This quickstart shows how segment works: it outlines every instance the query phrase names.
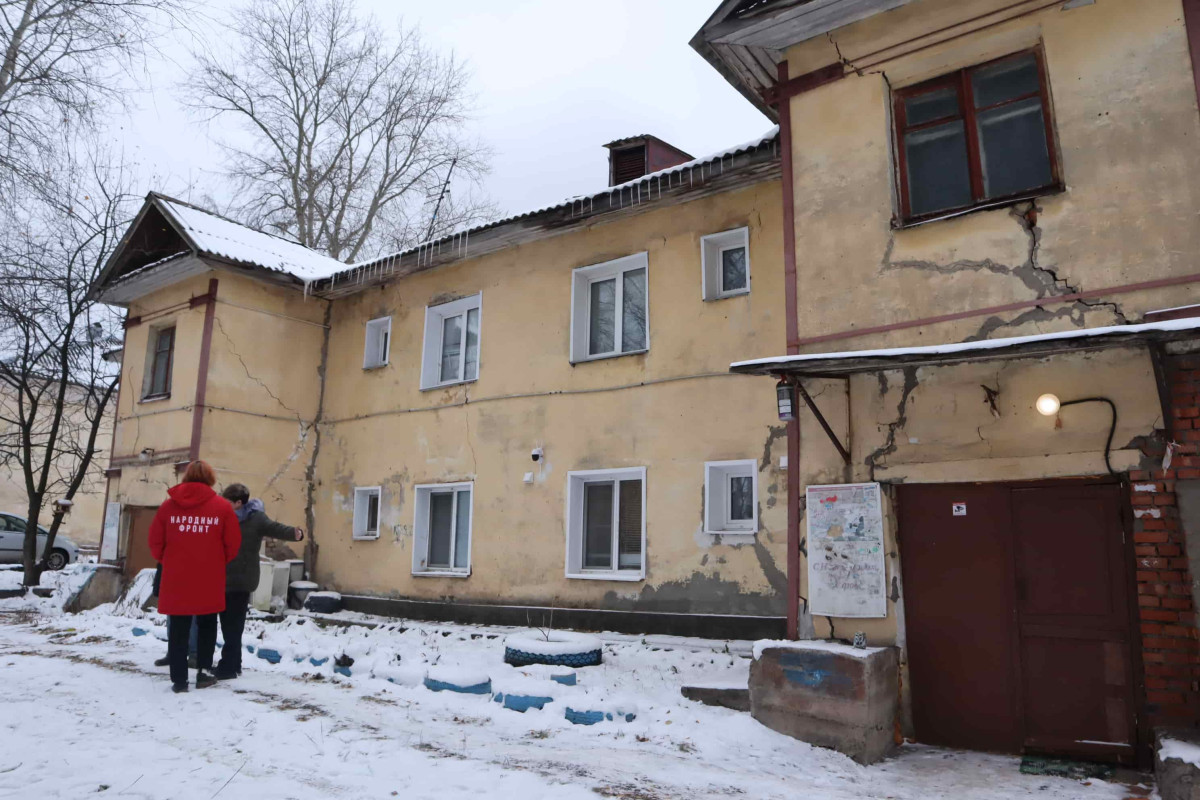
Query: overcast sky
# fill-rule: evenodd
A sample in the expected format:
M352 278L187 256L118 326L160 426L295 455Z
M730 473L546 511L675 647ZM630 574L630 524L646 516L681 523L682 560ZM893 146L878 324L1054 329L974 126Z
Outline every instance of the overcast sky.
M360 8L375 15L383 26L418 25L428 42L468 62L477 96L476 134L494 150L493 170L483 187L506 214L535 209L574 195L602 189L607 183L606 141L642 133L653 134L698 157L756 137L770 128L771 122L737 93L686 44L717 5L717 0L608 0L599 4L574 0L359 0ZM175 101L175 84L189 63L185 54L196 34L181 32L163 48L169 55L149 66L150 90L134 95L132 117L119 123L114 135L145 175L146 187L192 196L220 195L221 152L210 142L206 124L194 118ZM207 14L218 19L234 2L206 2ZM203 36L204 26L191 26Z

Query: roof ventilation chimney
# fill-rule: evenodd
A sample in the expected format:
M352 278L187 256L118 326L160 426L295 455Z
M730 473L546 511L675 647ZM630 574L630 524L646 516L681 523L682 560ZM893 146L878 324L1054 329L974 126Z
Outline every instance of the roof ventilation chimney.
M609 186L614 186L638 179L647 174L694 160L693 156L653 136L645 134L613 141L604 145L609 151Z

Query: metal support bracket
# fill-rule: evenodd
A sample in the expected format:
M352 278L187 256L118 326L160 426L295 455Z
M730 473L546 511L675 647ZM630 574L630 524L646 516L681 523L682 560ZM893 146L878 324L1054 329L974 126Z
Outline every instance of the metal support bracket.
M804 387L802 381L798 379L788 379L798 390L803 399L830 440L834 445L846 464L850 464L851 456L849 452L839 439L830 426L813 400Z

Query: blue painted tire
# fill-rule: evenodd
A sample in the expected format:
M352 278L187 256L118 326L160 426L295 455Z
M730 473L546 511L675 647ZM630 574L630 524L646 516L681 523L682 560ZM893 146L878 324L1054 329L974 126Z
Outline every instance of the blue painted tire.
M539 664L572 667L577 668L602 664L602 649L596 649L582 652L557 655L543 655L506 647L504 659L505 663L518 667Z
M258 658L265 660L272 664L278 664L282 659L281 655L278 651L268 648L262 648L260 647L257 652Z
M490 695L492 692L490 680L486 682L467 686L462 686L426 677L424 680L424 687L434 692L449 691L470 694L485 694Z
M553 697L506 693L497 693L494 698L495 702L502 704L504 708L523 713L531 708L542 710L547 703L553 702Z

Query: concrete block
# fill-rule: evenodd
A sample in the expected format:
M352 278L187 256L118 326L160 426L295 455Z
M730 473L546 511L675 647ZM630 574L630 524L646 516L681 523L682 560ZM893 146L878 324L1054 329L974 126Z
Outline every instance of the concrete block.
M1159 796L1164 800L1200 800L1200 767L1194 761L1176 756L1179 751L1191 750L1200 755L1200 731L1176 729L1155 729L1155 775ZM1187 744L1182 748L1177 744L1163 752L1163 739Z
M124 580L122 571L117 567L109 565L96 565L87 580L79 590L65 605L64 610L70 613L76 613L94 608L102 604L115 602L119 599L124 589Z
M872 764L887 756L894 748L894 727L898 706L898 657L895 648L873 648L865 652L824 642L814 642L810 650L798 642L795 647L766 647L751 665L749 684L750 710L755 719L772 729L806 742L842 752L862 764Z
M723 707L738 711L749 712L751 709L749 687L730 687L697 685L682 687L681 692L685 698L700 702L706 705Z

